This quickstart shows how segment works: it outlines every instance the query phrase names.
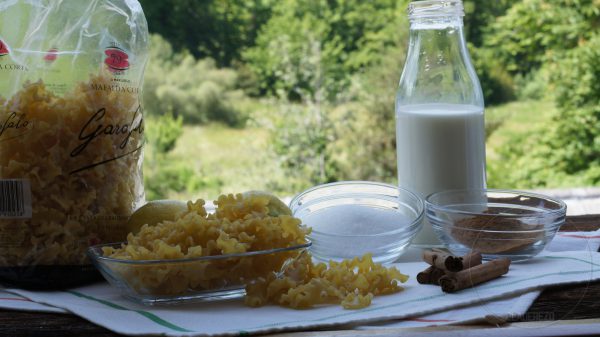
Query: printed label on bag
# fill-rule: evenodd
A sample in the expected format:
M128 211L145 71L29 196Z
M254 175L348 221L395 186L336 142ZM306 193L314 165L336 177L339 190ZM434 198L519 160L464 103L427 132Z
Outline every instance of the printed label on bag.
M129 60L129 56L126 51L115 45L116 46L111 46L105 49L105 53L106 57L104 61L110 71L117 74L121 74L128 69L130 65Z
M0 115L0 142L6 141L18 138L23 136L33 129L33 124L27 117L24 113L19 113L15 111L11 111L5 115Z
M9 51L7 47L1 39L0 42L0 57L4 56L9 54Z
M32 218L31 192L31 188L29 180L5 179L0 181L0 219L13 218Z
M58 56L58 49L56 48L52 48L48 50L44 56L44 60L49 63L55 62Z
M13 63L3 63L9 61L10 62L11 58L9 57L10 51L8 47L4 42L5 41L0 40L0 70L15 71L28 71L27 67L23 65Z

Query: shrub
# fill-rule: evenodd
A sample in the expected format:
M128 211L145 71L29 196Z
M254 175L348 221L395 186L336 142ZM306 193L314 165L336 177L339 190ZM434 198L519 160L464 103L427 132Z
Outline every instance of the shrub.
M155 169L150 171L145 180L145 187L147 199L151 200L168 198L171 192L181 192L186 191L191 182L194 178L194 172L189 166L179 161L161 160L159 164Z
M261 92L277 96L285 94L287 98L297 101L307 94L314 94L314 89L311 84L316 80L312 76L318 72L323 75L317 79L326 89L323 96L332 103L339 93L347 89L351 75L363 69L379 59L381 50L396 43L399 24L404 23L406 1L386 0L382 1L338 0L331 1L325 0L306 1L300 0L283 0L276 3L272 11L272 17L263 27L256 40L256 45L245 52L243 56L259 80ZM318 54L319 61L318 65L304 56ZM312 66L319 66L319 70L305 70Z
M170 114L146 118L146 129L147 145L145 149L144 172L144 182L147 199L151 200L168 198L175 193L182 193L190 194L202 189L222 185L222 180L211 178L194 171L189 164L188 158L182 158L174 156L171 151L175 148L177 141L183 133L183 120L181 116L175 118Z
M481 84L485 102L486 105L495 105L513 100L515 97L513 80L510 74L504 70L503 66L495 57L490 49L481 48L477 48L470 44L470 52L474 66Z
M173 52L170 44L158 35L153 35L151 39L151 56L146 72L144 87L144 101L148 115L158 115L170 112L177 116L182 116L186 123L206 123L210 121L219 121L232 126L243 126L248 117L237 108L236 102L244 98L243 91L236 89L237 81L237 74L233 69L217 68L215 62L211 59L196 60L193 56L185 52L177 54Z
M150 27L151 32L158 33L168 38L177 50L189 50L197 58L209 57L218 60L219 66L232 66L235 61L239 61L241 51L252 45L262 24L268 20L274 0L225 1L221 0L158 0L140 0Z
M508 186L524 188L584 185L600 185L600 84L597 80L600 76L600 33L578 47L565 54L565 59L560 62L551 77L556 94L555 99L559 112L550 122L517 138L511 140L500 149L502 161L492 174L497 181Z
M515 85L517 93L517 97L521 100L536 100L547 99L551 100L554 98L549 95L551 91L552 87L549 87L551 71L549 69L551 65L546 65L525 75L519 74L515 77Z
M494 50L496 55L509 72L525 74L540 67L544 63L562 58L562 53L579 45L581 41L590 38L597 30L597 23L600 18L600 8L597 0L524 0L514 4L504 15L491 24L491 29L485 35L484 46Z
M177 139L183 134L183 119L181 116L175 117L170 113L165 115L157 117L151 117L145 121L147 121L145 126L146 128L145 134L148 142L156 152L163 154L171 151L175 147Z

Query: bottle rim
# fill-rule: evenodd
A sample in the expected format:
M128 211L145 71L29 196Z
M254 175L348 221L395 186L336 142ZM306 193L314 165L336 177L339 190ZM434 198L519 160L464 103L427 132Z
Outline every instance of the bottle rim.
M424 0L422 1L414 1L410 2L407 8L409 19L443 17L456 17L454 16L463 17L464 15L464 8L461 0Z

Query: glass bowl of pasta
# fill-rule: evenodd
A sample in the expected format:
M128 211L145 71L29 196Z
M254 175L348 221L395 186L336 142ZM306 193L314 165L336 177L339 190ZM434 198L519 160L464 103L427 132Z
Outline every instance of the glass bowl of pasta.
M302 220L292 217L290 209L282 209L274 196L267 193L253 191L248 193L222 195L212 203L216 206L207 211L204 200L188 201L185 208L171 219L164 219L155 223L146 222L138 229L133 227L125 242L93 246L88 249L88 255L97 268L110 284L117 288L128 298L148 305L163 303L210 300L243 296L246 286L262 279L284 272L288 266L302 256L311 244L307 237L309 229L301 224ZM132 218L137 219L140 214L136 212Z
M223 299L243 297L245 293L245 287L254 280L274 272L281 273L285 272L286 267L302 256L312 243L308 242L287 247L237 253L194 257L181 259L135 260L125 259L106 256L105 251L122 249L126 242L97 245L89 248L88 255L107 281L129 299L147 305L163 304L196 301L209 301Z

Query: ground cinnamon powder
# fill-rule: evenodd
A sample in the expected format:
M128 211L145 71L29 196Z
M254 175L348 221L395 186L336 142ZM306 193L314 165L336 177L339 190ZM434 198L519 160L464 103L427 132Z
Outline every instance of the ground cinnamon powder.
M524 249L538 241L544 238L544 224L526 223L519 219L515 218L509 218L495 214L483 214L472 217L460 219L455 223L450 232L451 236L460 243L482 253L490 254L507 253L515 252Z

